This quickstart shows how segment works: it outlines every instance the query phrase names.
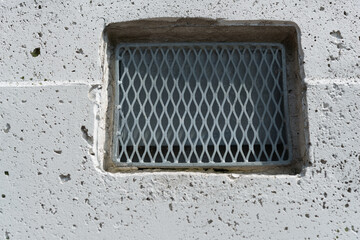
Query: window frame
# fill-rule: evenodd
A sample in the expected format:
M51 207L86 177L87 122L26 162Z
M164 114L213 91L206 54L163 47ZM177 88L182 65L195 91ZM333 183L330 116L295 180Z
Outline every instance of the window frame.
M95 135L94 154L99 164L100 169L110 173L122 172L145 171L205 171L271 174L298 174L309 165L310 153L309 127L307 114L306 85L305 81L303 55L301 44L301 32L296 23L288 21L266 20L232 20L201 18L152 18L110 23L105 26L102 35L100 49L101 66L103 75L101 87L101 99L98 106L95 121ZM169 168L155 169L136 167L120 167L114 164L113 157L113 143L114 131L113 127L115 99L115 48L120 43L153 43L156 42L223 42L280 43L284 45L286 52L286 76L288 95L288 99L293 159L292 163L287 165L267 166L255 166L221 167L213 166L206 168Z

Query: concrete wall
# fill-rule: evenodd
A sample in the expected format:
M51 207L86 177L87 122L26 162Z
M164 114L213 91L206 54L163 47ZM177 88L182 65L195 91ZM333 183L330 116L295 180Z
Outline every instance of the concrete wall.
M360 149L358 139L360 132L360 70L359 1L220 1L108 1L95 0L79 1L1 1L0 7L0 239L264 239L359 239ZM301 42L304 53L305 81L308 87L307 94L310 138L310 164L298 175L227 174L183 172L111 173L104 172L93 151L96 102L100 98L97 86L102 83L101 34L106 25L113 22L168 16L220 18L231 20L257 20L261 19L291 21L297 23L301 31Z

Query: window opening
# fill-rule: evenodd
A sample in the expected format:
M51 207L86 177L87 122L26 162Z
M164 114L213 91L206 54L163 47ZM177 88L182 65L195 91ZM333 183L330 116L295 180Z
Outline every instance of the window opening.
M291 163L292 155L287 99L285 50L282 44L274 43L162 43L140 44L133 43L129 44L119 44L116 51L116 67L117 75L115 116L114 161L117 166L155 167L223 167L255 165L278 165Z

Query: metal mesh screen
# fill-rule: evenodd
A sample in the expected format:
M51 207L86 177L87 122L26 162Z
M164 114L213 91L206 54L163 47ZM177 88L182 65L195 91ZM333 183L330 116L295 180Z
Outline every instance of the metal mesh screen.
M123 44L118 46L116 54L117 82L115 120L115 163L119 166L160 167L209 167L278 164L290 163L291 157L291 149L287 111L287 99L284 48L279 44L215 43L172 43L170 44Z

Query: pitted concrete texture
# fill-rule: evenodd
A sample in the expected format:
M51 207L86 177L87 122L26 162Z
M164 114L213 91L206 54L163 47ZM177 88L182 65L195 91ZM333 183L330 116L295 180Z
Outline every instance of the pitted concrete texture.
M274 1L263 2L254 0L248 1L185 1L181 0L173 1L116 1L82 0L75 3L63 1L36 1L30 2L18 1L0 3L1 34L0 39L2 53L0 59L0 81L45 81L75 81L100 82L102 77L100 69L99 54L99 46L101 35L105 25L115 22L127 21L146 18L171 17L200 17L233 20L275 20L292 21L298 24L302 33L301 37L305 58L306 74L308 78L360 78L359 57L359 35L358 31L360 27L359 14L360 4L359 0L347 1L288 1L284 2ZM40 55L35 57L31 54L36 48L40 48Z
M260 1L128 1L112 2L88 0L75 2L53 1L4 1L0 3L0 231L0 239L232 239L359 239L360 150L358 140L360 132L360 117L359 102L360 94L359 41L359 1L272 1L264 3ZM223 18L231 20L257 20L261 19L293 21L299 25L304 56L305 81L308 85L307 94L310 140L310 162L299 175L287 175L181 172L159 172L109 173L104 171L94 155L96 110L92 94L93 84L101 84L102 80L100 43L103 27L109 23L143 18L168 17L194 17Z
M356 84L332 84L310 85L308 91L311 143L311 165L299 175L250 175L215 173L175 172L120 173L114 174L103 172L94 165L90 149L93 127L92 105L87 96L89 89L87 85L31 87L3 87L0 92L1 120L1 171L0 228L3 235L13 239L71 239L79 237L94 239L111 239L121 236L126 239L232 239L241 237L255 239L270 238L274 239L307 238L331 239L337 236L341 239L357 239L360 226L358 221L359 209L360 151L358 145L360 114L357 100L360 94L360 87Z

